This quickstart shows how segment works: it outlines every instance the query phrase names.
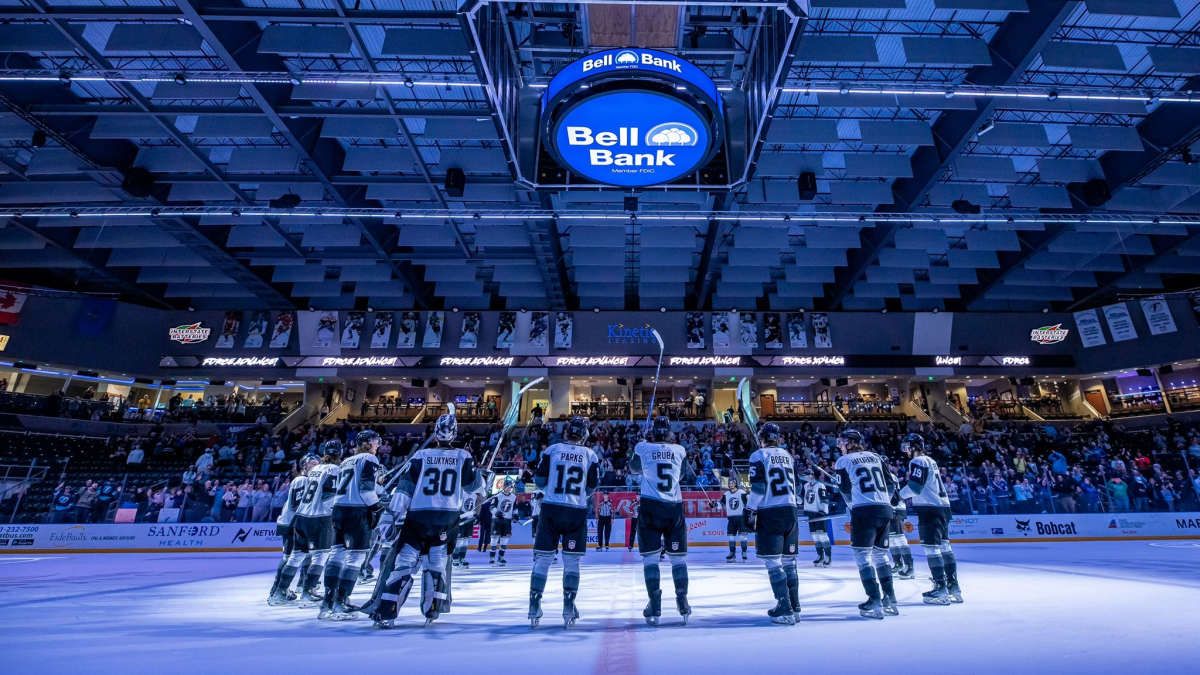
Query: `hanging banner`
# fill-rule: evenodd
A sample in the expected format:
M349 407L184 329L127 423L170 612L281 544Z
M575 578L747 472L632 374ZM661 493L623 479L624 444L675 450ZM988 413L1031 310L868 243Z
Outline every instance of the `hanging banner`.
M398 325L398 335L396 347L401 348L412 348L416 345L416 340L419 323L419 316L417 312L411 311L407 311L401 313Z
M779 313L767 313L763 315L763 336L764 346L768 349L782 349L783 345L782 334L781 317Z
M1134 340L1138 337L1130 312L1126 303L1122 302L1104 306L1103 311L1110 333L1114 342Z
M370 347L374 349L383 349L388 348L391 343L391 337L394 319L393 313L389 312L376 312L374 316L374 322L371 340Z
M481 318L479 312L465 312L462 321L462 327L459 344L459 349L476 349L478 346Z
M705 337L703 312L688 312L686 315L686 344L688 349L704 349L706 341Z
M361 340L361 336L365 323L365 312L347 312L341 335L341 347L344 349L358 349Z
M1081 310L1073 314L1081 342L1084 348L1090 348L1105 345L1106 341L1096 309Z
M731 326L733 314L726 312L713 312L711 316L713 343L714 350L720 351L729 349L731 340Z
M1152 335L1161 335L1177 332L1177 327L1173 315L1166 300L1161 294L1140 300L1141 307Z
M789 347L793 349L807 349L808 345L807 332L803 313L796 312L788 314L788 327Z
M563 312L556 312L555 323L554 349L571 349L573 344L573 315L569 312Z
M544 354L548 346L549 328L549 316L547 312L541 311L536 311L531 313L531 319L528 327L527 340L528 345L534 350Z
M751 312L742 312L739 316L739 339L741 347L745 350L750 350L758 348L758 327L755 313Z
M444 311L431 311L427 313L425 329L422 341L422 347L435 349L441 347L442 337L444 330Z
M295 324L295 315L291 312L284 311L277 313L274 323L269 344L269 348L278 349L287 348L289 344L293 328Z
M811 318L813 333L813 342L815 347L819 349L827 349L833 346L828 314L824 313L812 313Z
M314 347L325 348L333 346L338 328L338 316L337 312L327 311L317 313L317 321L313 344Z
M499 313L497 333L495 344L495 349L511 349L516 328L516 312L504 311Z
M265 337L270 325L269 316L269 312L258 311L251 314L248 324L246 336L244 340L243 347L253 349L262 348L264 343Z
M241 312L235 311L229 311L225 313L221 332L215 344L215 348L226 349L230 349L234 348L241 323Z

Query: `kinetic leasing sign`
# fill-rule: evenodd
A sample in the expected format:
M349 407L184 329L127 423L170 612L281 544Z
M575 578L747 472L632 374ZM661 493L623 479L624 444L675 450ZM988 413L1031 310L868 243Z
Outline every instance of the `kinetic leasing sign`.
M551 81L543 99L544 145L566 169L598 183L624 187L636 187L669 183L696 171L711 159L719 146L722 112L721 98L713 81L693 64L665 52L642 49L614 49L590 55L565 66Z

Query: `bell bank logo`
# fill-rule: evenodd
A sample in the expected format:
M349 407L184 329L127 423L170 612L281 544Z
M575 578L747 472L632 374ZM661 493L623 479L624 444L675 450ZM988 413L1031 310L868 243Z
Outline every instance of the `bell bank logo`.
M642 167L676 167L676 154L661 148L695 147L699 142L699 135L693 126L681 122L671 121L655 125L643 134L638 127L620 127L615 131L596 131L589 126L577 125L566 125L566 139L569 147L588 147L588 161L593 166ZM649 149L653 152L636 152L643 147ZM620 152L616 150L632 150L629 152Z
M592 58L587 58L582 61L581 69L584 74L596 70L611 67L646 67L667 70L677 73L683 73L683 68L679 61L666 55L638 51L626 49L614 53L609 52Z

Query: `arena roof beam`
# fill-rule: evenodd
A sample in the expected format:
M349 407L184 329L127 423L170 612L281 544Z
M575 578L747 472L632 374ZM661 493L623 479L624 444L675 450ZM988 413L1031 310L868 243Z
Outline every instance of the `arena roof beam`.
M133 106L114 104L74 104L44 103L27 107L30 112L42 116L106 115L110 116L151 114L168 116L189 115L222 116L244 116L256 114L259 109L247 106L229 107L182 105L155 105L151 103L148 110ZM290 118L389 118L394 115L386 109L360 109L307 106L303 105L278 105L274 108L280 115ZM470 119L489 116L491 111L485 108L473 109L397 108L395 114L408 117L448 117Z
M988 45L993 61L992 65L975 67L968 71L965 82L970 84L996 86L1015 83L1080 4L1074 0L1047 0L1031 4L1029 13L1010 13ZM913 177L897 179L893 184L894 202L877 210L885 212L908 212L920 207L931 189L941 181L949 166L967 145L978 129L994 112L994 100L977 101L974 109L944 111L931 129L935 146L920 146L912 156ZM836 308L855 285L878 259L881 251L893 242L901 223L888 223L865 229L863 245L853 253L849 265L836 276L834 289L827 302L829 309Z
M259 86L248 82L242 86L248 92L260 111L268 118L331 198L342 206L352 205L350 201L327 176L341 163L333 155L342 151L334 141L323 142L324 152L318 151L316 144L322 143L315 123L306 121L303 128L295 129L278 112ZM263 34L256 24L249 20L222 26L220 35L206 21L189 0L174 0L177 6L217 56L230 68L241 70L257 70L280 71L286 70L280 58L273 55L258 54L255 50L242 48L247 44L257 44ZM430 297L427 287L410 266L391 260L381 242L382 233L377 233L359 218L351 218L379 259L388 261L396 272L412 291L415 303L422 309L429 307ZM300 139L305 136L314 138L313 148ZM235 56L234 51L244 55L242 62ZM267 68L259 67L269 60Z
M415 22L442 22L457 21L456 14L452 12L413 10L347 10L341 15L333 10L317 8L247 7L225 3L195 3L196 13L209 23L257 21L302 24L322 24L409 25ZM186 17L186 13L171 7L138 6L104 7L65 6L61 7L47 7L44 12L24 7L7 7L0 9L0 20L39 20L49 17L72 21L156 21L175 20Z

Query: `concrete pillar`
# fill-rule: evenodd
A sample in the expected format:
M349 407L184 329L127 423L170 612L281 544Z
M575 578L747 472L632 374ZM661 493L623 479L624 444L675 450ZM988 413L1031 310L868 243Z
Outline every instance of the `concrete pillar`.
M567 377L548 377L549 387L550 408L546 415L546 420L556 419L562 416L569 416L571 411L571 379Z

